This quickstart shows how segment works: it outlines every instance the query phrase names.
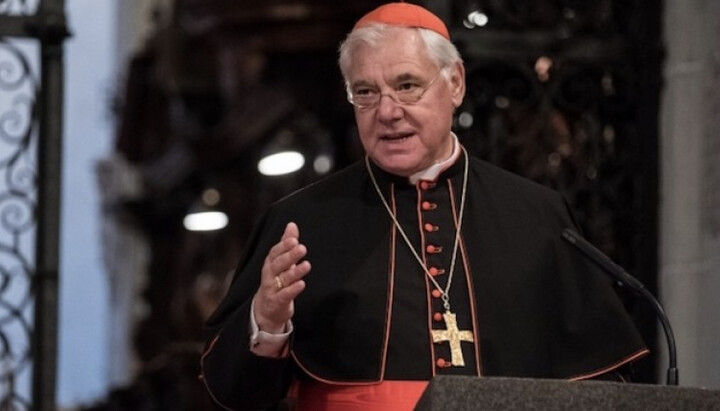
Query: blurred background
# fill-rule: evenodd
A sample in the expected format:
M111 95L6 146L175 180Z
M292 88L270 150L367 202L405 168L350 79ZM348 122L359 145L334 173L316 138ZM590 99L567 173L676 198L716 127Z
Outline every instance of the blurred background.
M0 410L212 410L197 375L203 340L202 324L222 296L255 220L269 203L362 157L353 118L336 61L337 47L358 17L385 1L275 0L137 0L133 1L57 0L0 0ZM569 200L586 237L658 296L671 320L677 340L681 385L720 389L720 303L715 296L720 288L720 45L720 2L709 0L417 0L443 18L466 63L468 94L454 121L456 134L471 153L562 192ZM618 284L618 292L654 354L637 364L638 383L663 383L667 365L664 336L649 305Z

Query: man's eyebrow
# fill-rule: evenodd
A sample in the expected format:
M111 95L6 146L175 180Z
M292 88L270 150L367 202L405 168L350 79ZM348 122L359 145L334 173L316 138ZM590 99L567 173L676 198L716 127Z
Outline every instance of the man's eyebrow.
M361 80L354 81L348 84L352 88L354 88L360 86L370 87L374 87L376 85L372 82L364 79L359 79Z
M422 78L421 77L411 73L402 73L394 78L394 81L399 82L411 80L419 80Z

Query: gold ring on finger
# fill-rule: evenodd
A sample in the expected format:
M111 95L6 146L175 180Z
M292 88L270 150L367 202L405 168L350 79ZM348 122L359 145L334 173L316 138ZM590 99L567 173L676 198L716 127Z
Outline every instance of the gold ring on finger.
M284 288L284 285L279 275L277 276L275 276L275 284L278 291Z

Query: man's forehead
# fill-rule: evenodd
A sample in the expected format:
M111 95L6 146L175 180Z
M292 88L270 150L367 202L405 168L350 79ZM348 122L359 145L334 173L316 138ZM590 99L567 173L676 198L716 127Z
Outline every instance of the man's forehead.
M423 79L430 75L435 73L439 68L436 63L423 53L410 53L406 50L386 54L383 58L373 54L364 54L356 55L353 61L354 63L348 73L348 78L351 83L361 81L375 83L384 82L388 83L405 80L416 79Z
M410 77L423 77L424 73L433 71L437 69L437 64L431 59L423 42L416 32L409 30L400 30L392 36L374 45L365 43L357 46L352 55L352 62L349 72L349 77L382 76L387 79L401 76Z

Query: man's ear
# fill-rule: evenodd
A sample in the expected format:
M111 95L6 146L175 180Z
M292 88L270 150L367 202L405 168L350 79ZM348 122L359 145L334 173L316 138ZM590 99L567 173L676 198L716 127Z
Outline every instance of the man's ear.
M465 93L466 89L465 78L465 71L464 66L461 62L457 62L452 68L449 82L452 99L454 107L457 108L461 105L464 98Z

